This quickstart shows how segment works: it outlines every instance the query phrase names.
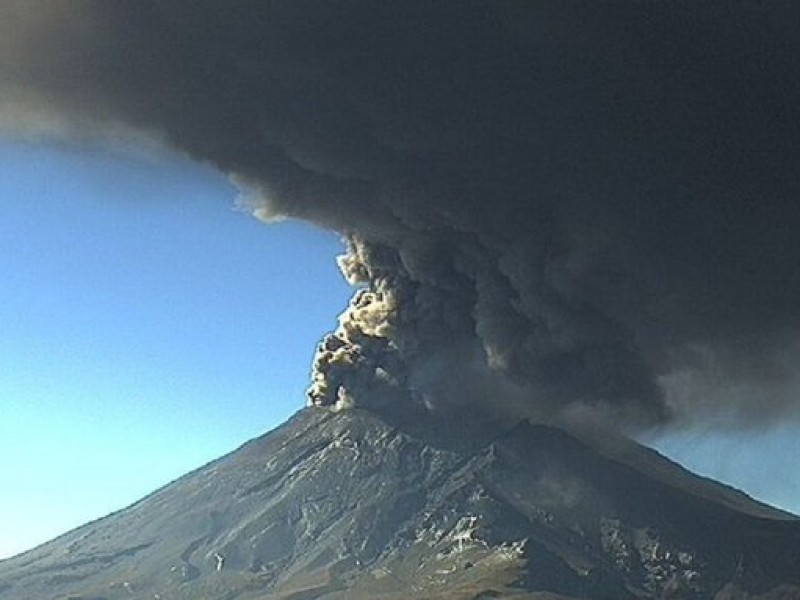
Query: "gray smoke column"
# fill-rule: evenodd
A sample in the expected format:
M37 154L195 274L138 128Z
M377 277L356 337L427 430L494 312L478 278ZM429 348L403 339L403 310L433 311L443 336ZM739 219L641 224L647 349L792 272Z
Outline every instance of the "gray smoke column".
M481 414L589 415L633 426L699 422L738 426L797 416L800 307L800 164L800 6L793 2L719 1L537 2L177 1L50 2L2 0L0 6L0 120L11 133L117 138L135 131L228 173L257 217L298 217L337 231L348 240L342 271L359 289L335 332L324 339L315 358L309 401L317 405L411 406L445 414L467 408Z

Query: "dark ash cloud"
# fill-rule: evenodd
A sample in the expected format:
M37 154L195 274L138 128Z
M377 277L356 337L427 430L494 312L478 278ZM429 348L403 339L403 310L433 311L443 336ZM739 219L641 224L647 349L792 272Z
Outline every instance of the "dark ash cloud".
M81 136L119 130L144 132L233 176L260 217L295 216L337 230L351 241L343 271L363 288L317 355L311 399L315 403L412 403L442 412L467 405L483 413L598 414L631 425L704 422L743 426L798 415L798 332L800 325L799 165L800 149L800 8L793 2L535 2L207 2L62 2L0 1L0 118L8 129Z

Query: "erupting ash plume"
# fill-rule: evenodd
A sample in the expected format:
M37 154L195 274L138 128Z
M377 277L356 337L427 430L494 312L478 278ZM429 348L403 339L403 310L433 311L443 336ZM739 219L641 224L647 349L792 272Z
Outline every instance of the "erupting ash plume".
M396 290L390 283L388 274L380 277L364 260L366 246L352 238L349 242L349 254L340 258L340 268L351 285L368 284L370 288L358 290L346 312L341 315L339 327L323 339L314 360L312 376L312 385L308 391L309 402L316 406L351 406L357 401L354 395L385 399L388 392L393 396L408 389L404 362L400 357L397 329L400 305Z
M800 403L798 380L800 300L800 178L800 6L779 2L512 2L210 2L128 1L63 3L3 0L0 30L0 120L13 133L74 136L147 135L223 171L243 190L243 201L259 218L299 217L340 232L348 242L341 269L359 291L315 356L309 403L324 406L413 406L444 413L469 406L488 414L597 415L631 426L701 422L737 426L796 416Z

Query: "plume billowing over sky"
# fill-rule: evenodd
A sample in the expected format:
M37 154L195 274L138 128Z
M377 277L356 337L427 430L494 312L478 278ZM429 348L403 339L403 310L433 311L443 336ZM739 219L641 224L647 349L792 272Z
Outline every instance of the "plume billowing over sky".
M800 415L800 209L796 206L800 187L800 7L794 2L722 1L535 2L175 1L58 2L1 0L0 31L0 121L11 134L151 138L229 174L242 190L242 201L262 219L297 217L337 231L348 240L341 270L360 290L316 355L308 401L317 404L408 404L443 412L466 407L484 414L599 414L633 426L697 422L746 427Z

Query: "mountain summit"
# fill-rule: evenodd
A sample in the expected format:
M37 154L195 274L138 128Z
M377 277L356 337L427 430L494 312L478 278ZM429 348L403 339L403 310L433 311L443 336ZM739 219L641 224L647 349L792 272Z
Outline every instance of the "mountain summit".
M691 474L652 451L631 442L601 445L584 442L560 429L523 421L494 439L458 448L404 432L369 411L307 408L275 430L168 485L130 507L86 525L36 549L0 563L0 600L47 600L310 599L509 598L626 600L637 598L800 599L800 521L733 490Z

